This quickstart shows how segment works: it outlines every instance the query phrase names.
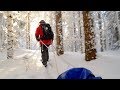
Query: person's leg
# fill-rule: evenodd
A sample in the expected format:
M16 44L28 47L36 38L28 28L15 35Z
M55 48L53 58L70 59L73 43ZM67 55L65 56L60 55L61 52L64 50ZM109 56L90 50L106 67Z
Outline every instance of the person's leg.
M43 56L44 58L43 49L43 45L41 45L41 56L42 60L41 60L43 64Z
M47 61L49 60L49 55L48 48L46 48L46 49ZM48 47L48 46L47 45L47 47Z
M48 56L48 48L44 45L43 44L43 49L42 54L43 62L42 62L45 67L47 66Z

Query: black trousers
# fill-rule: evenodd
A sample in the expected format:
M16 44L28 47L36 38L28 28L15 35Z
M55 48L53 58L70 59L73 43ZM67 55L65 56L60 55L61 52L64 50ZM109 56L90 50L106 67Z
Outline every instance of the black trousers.
M42 56L42 61L43 65L47 65L47 61L49 60L49 55L48 48L46 46L48 45L44 46L46 45L41 45L41 55L42 53L41 58Z

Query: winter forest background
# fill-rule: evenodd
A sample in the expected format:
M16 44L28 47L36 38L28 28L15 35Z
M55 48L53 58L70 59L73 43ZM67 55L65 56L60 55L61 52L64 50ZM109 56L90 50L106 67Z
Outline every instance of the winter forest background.
M97 53L102 52L111 51L115 51L119 50L120 46L120 11L0 11L0 60L13 59L14 59L15 53L14 54L15 49L40 50L39 45L36 40L35 37L35 31L39 24L39 20L44 20L51 25L55 37L54 38L53 45L50 46L49 49L50 52L56 52L56 56L64 55L65 52L76 52L82 54L84 54L84 59L85 61L89 61L94 60L98 58Z

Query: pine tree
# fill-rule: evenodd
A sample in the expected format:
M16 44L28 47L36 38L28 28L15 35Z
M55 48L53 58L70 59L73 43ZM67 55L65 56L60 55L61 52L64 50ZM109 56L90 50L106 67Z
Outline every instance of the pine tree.
M8 22L7 27L7 59L13 59L13 53L14 55L13 48L14 39L13 36L13 22L12 17L13 19L12 14L12 12L11 11L7 11L7 24Z
M56 46L57 54L58 56L64 54L63 43L63 39L62 26L62 16L61 11L56 11L56 15L55 13L56 17L56 41L57 45Z
M94 37L95 39L94 35L94 32L92 31L93 25L93 18L92 20L90 11L83 11L83 18L84 26L85 40L85 60L88 61L95 59L96 59L96 50L94 45L95 45Z

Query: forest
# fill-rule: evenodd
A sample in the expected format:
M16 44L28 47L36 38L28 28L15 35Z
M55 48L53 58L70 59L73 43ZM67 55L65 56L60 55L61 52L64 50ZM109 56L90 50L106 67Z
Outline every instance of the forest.
M50 57L50 58L56 59L66 58L65 54L66 55L70 55L72 60L70 61L74 62L77 57L85 62L86 63L90 63L92 59L92 61L96 61L101 62L97 60L101 58L100 57L99 53L104 53L102 54L107 55L106 52L113 52L113 56L114 56L114 52L117 52L118 57L119 56L120 44L120 11L0 11L0 60L1 64L0 65L3 65L3 61L10 64L14 62L14 60L17 60L16 53L20 57L20 55L21 54L25 51L25 55L21 56L21 58L25 57L27 56L26 55L30 54L30 57L28 55L27 57L29 58L27 62L35 62L34 58L37 58L40 54L41 56L40 52L36 54L36 52L40 51L40 46L38 42L36 41L35 34L36 28L38 27L40 20L44 20L51 25L54 36L53 44L49 47ZM55 66L55 62L53 66L53 67L58 69L58 65ZM58 72L62 72L64 70L57 70ZM100 75L104 77L104 73L100 74ZM33 61L29 61L31 57L32 58ZM83 55L82 60L80 55ZM54 77L54 74L52 78L56 78L57 76ZM20 54L19 54L15 51L18 51ZM29 68L26 65L27 69ZM25 78L23 77L18 77L21 78ZM115 77L110 77L111 78L115 78ZM72 58L72 56L74 57L76 58ZM76 66L77 68L77 65L73 65ZM117 78L120 78L120 77L116 77ZM51 54L53 53L54 55ZM55 72L57 71L52 71ZM8 76L4 77L5 78Z

